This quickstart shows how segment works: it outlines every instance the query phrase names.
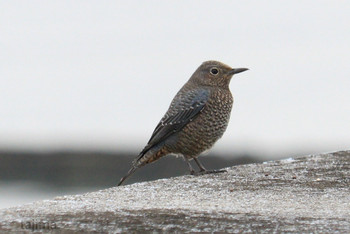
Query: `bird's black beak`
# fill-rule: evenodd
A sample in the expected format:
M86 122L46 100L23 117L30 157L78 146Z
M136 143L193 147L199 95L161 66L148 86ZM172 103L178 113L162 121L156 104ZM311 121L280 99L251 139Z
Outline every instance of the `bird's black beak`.
M236 68L232 69L230 72L229 70L229 74L231 74L231 75L243 72L249 70L248 68Z

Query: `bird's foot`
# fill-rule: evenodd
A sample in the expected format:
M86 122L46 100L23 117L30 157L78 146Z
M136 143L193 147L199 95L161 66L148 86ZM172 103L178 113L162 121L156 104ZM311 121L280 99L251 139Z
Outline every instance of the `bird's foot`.
M223 173L227 172L227 170L200 170L202 171L194 172L196 171L191 171L191 175L199 176L200 175L210 174Z

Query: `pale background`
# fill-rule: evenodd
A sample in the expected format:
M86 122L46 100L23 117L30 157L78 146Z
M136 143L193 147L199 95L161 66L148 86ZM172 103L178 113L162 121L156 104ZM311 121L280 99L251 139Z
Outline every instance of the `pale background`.
M0 148L6 150L16 149L27 150L86 149L116 151L127 148L141 150L175 94L204 60L218 60L235 67L247 67L251 69L234 77L230 86L235 98L230 124L223 138L216 145L213 151L234 152L252 152L270 159L301 153L315 153L349 149L350 135L350 26L350 3L345 1L17 1L0 1Z

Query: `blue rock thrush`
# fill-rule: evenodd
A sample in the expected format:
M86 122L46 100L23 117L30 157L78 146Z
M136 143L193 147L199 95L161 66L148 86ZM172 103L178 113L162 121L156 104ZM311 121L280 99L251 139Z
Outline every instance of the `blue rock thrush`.
M187 163L191 174L196 175L212 173L225 172L224 170L207 171L197 158L202 152L210 149L219 138L221 138L226 129L228 124L233 103L233 98L229 88L229 84L233 75L248 70L247 68L234 68L217 61L208 61L201 64L188 81L180 90L173 99L168 110L155 129L150 139L145 147L134 161L130 170L120 181L118 186L122 184L136 169L155 161L164 156L170 154L182 155ZM194 171L189 161L193 159L199 168L199 172Z

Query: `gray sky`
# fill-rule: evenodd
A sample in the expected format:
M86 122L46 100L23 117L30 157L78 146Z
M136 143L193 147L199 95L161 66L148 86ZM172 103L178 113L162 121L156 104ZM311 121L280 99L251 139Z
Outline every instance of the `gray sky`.
M215 150L250 150L269 154L307 149L326 151L349 149L350 135L350 26L350 5L347 1L89 1L0 1L0 96L0 147L45 148L84 148L116 150L131 146L137 150L143 147L177 91L203 61L212 59L221 61L234 67L249 67L250 71L235 76L230 85L235 101L229 126L224 136L216 146Z

